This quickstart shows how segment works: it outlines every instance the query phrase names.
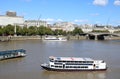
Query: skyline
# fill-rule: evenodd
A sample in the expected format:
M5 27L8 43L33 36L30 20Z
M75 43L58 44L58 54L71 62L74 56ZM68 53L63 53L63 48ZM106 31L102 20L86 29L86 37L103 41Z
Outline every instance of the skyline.
M47 21L48 23L61 22L71 22L77 24L101 24L106 25L106 24L115 26L120 25L120 0L84 0L64 0L5 0L0 2L1 7L0 5L0 15L5 15L6 11L13 11L17 12L17 15L20 16L24 16L25 20L38 20L38 19Z

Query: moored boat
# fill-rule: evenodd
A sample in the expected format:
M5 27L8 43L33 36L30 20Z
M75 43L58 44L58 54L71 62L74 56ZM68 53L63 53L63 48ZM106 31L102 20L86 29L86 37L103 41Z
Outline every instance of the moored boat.
M52 36L47 36L42 40L45 41L66 41L68 40L64 37L60 37Z
M47 63L41 64L41 67L46 70L55 71L94 71L103 70L107 70L106 62L105 62L102 60L94 60L90 58L86 58L76 57L49 57L49 62Z
M11 58L24 57L26 56L26 50L22 49L18 49L16 50L12 50L0 51L0 60L11 59Z

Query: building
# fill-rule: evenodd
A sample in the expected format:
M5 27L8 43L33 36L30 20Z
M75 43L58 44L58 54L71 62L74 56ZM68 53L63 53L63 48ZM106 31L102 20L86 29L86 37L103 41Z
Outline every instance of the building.
M83 24L85 25L80 25L80 27L84 33L88 33L93 31L93 25L89 24Z
M16 12L8 11L7 10L6 15L0 15L0 26L5 26L9 24L13 25L18 24L23 24L24 22L24 17L20 16L17 16Z
M53 30L57 29L61 30L60 29L67 32L69 31L73 31L75 29L75 25L69 22L58 22L52 25L54 26L50 28Z
M36 26L39 27L39 26L43 26L47 27L47 22L46 21L36 20L26 20L24 23L24 25L28 27L32 26Z

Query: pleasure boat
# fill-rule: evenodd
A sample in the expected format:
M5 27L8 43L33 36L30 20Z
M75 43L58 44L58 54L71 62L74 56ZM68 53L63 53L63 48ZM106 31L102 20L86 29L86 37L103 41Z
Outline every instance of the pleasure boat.
M92 71L103 70L107 70L107 66L105 61L101 60L95 60L91 58L87 58L75 57L55 57L51 56L53 57L49 57L49 62L47 63L41 64L41 67L46 70L55 71Z
M60 37L52 36L47 36L42 40L45 41L66 41L68 40L64 37Z
M26 50L22 49L15 49L17 50L12 50L0 51L0 60L11 59L12 58L25 57L26 55Z

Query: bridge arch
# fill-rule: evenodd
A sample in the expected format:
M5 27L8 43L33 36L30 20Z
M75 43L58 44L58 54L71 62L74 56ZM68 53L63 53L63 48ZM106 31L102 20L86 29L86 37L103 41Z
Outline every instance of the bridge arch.
M111 33L113 34L109 33L84 33L79 35L86 36L87 39L94 40L103 40L110 39L112 37L120 37L120 35L119 34Z
M90 33L92 34L88 34L88 38L92 40L106 40L107 37L107 39L113 37L111 36L118 37L118 35L114 34L106 33L98 34L94 34Z

